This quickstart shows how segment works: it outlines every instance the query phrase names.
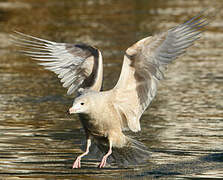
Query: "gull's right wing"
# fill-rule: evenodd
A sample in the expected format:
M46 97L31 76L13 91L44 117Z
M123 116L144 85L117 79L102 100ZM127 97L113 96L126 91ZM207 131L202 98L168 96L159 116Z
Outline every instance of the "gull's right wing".
M63 84L63 87L68 88L67 94L69 95L73 93L80 88L93 90L100 91L102 85L103 73L103 65L101 52L97 49L91 46L84 44L76 44L58 43L42 39L28 35L19 32L15 32L15 34L11 36L13 41L18 46L22 48L21 52L26 55L31 57L36 60L41 61L40 65L44 66L45 69L52 71L57 74Z

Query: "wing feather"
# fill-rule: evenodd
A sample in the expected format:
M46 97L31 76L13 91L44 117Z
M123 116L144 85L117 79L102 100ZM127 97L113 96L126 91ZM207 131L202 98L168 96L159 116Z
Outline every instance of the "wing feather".
M103 66L102 65L102 58L101 54L99 50L91 46L84 44L74 44L58 43L39 38L18 32L15 32L15 34L11 36L13 41L18 46L22 48L19 52L27 56L31 57L36 60L41 62L37 64L44 66L45 69L52 71L57 74L63 84L63 88L64 87L68 88L67 94L69 95L75 92L79 88L85 88L92 89L98 91L101 89L102 83Z
M141 116L146 109L154 98L156 94L157 90L157 85L159 80L163 79L164 75L163 73L167 65L185 52L187 48L191 46L196 40L200 38L200 34L203 32L203 28L208 24L207 20L201 13L188 21L171 29L166 32L158 34L154 36L145 38L139 41L126 50L123 63L121 74L117 84L112 91L116 95L113 101L118 113L123 114L123 124L125 121L129 129L135 132L140 130L140 123L139 121Z

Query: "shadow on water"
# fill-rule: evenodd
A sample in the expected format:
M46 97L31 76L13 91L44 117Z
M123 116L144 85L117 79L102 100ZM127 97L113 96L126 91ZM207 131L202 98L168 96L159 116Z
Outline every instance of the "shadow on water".
M187 54L168 67L165 80L160 84L157 96L148 110L144 114L141 120L142 132L131 135L146 145L151 150L151 157L147 163L140 166L134 166L127 168L119 168L114 164L103 169L97 168L101 155L96 152L82 160L82 169L71 169L75 157L82 152L84 144L84 134L77 116L68 116L67 111L73 102L73 98L66 96L66 92L55 75L45 70L33 61L14 52L16 48L9 39L9 35L12 31L16 30L50 40L60 42L85 42L100 48L104 58L104 90L113 87L119 77L124 51L128 47L136 41L146 36L165 30L183 22L207 7L211 9L223 6L222 0L189 0L185 1L177 0L125 0L121 1L109 0L100 0L96 1L88 0L77 1L69 0L63 1L57 0L29 0L0 1L0 87L0 179L77 179L92 180L100 179L104 180L115 179L145 179L162 178L179 179L223 178L223 146L222 142L223 120L223 103L222 99L223 85L223 56L222 52L223 44L223 16L220 12L210 24L200 40L196 42L194 46L188 50Z
M211 154L201 157L197 160L181 162L173 164L164 164L150 170L146 170L137 174L137 173L133 175L126 175L125 177L132 179L139 178L153 177L160 178L173 176L180 177L186 177L190 178L189 174L200 174L213 170L222 170L223 166L222 162L223 160L223 153L217 152L219 153L211 153ZM166 151L165 151L164 153L170 153ZM181 152L178 153L181 154Z

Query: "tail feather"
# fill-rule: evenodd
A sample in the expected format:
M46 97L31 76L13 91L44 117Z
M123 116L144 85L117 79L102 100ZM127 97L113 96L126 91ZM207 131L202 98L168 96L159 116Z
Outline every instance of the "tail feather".
M128 167L126 166L133 165L137 165L145 163L148 159L151 154L151 152L149 152L146 146L142 143L134 139L127 137L127 141L126 145L121 148L115 147L112 148L112 153L109 158L108 161L108 163L115 163L119 166ZM106 154L108 151L108 146L107 146L103 144L99 144L97 143L96 145L99 150L100 150L102 154Z

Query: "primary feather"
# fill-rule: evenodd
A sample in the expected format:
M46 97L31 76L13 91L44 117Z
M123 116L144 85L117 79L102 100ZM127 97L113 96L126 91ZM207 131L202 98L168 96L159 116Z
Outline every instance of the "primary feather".
M68 88L67 94L69 95L73 93L80 88L84 88L93 89L98 91L101 89L102 81L102 74L103 70L102 65L102 59L101 54L99 50L93 47L86 44L76 44L58 43L42 39L28 35L16 31L12 37L16 44L26 50L21 50L20 52L26 55L31 57L36 60L41 61L39 64L43 66L47 69L57 74L63 84L63 88L64 87Z
M199 34L203 32L202 28L208 24L206 19L200 14L194 17L190 20L167 31L150 37L145 38L139 41L132 46L127 49L124 58L121 74L118 82L114 89L115 96L114 103L123 119L123 122L127 122L127 125L129 129L135 132L141 130L139 121L141 116L156 95L157 88L157 84L159 80L163 79L164 75L164 69L166 69L166 66L182 54L185 53L186 49L192 45L196 40L200 38Z

